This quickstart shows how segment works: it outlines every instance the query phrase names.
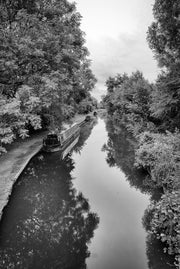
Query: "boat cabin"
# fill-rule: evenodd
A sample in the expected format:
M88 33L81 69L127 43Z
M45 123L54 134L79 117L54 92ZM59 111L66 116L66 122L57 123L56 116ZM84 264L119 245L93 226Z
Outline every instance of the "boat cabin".
M60 144L59 138L58 138L57 134L48 134L47 136L43 141L43 145L46 146L55 146Z
M47 135L47 136L43 141L43 149L46 151L52 151L63 150L63 148L67 146L67 144L71 142L79 135L80 129L78 124L74 124L68 129L58 134L52 133Z

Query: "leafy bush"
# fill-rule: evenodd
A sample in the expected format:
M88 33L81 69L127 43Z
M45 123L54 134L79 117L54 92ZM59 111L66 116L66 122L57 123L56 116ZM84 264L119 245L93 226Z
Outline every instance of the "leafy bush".
M128 130L136 136L138 134L148 128L148 130L153 130L155 127L153 123L154 122L150 122L150 115L151 95L151 91L154 86L147 81L143 76L143 75L140 71L136 71L129 76L124 74L125 75L118 75L114 78L109 78L106 83L107 87L107 95L102 99L109 115L118 120L121 120L121 124L125 124Z
M171 255L176 255L176 259L179 264L180 260L180 193L177 191L172 191L174 192L164 194L159 202L155 203L152 203L148 210L150 212L151 220L149 225L148 226L152 233L156 234L157 238L161 240L161 241L165 243L164 252L166 252ZM148 215L147 213L146 211L146 215Z
M83 114L85 114L91 112L95 109L97 109L97 103L96 99L91 96L88 96L88 97L82 100L78 105L78 113Z
M33 0L34 5L26 3L23 1L0 1L0 70L1 74L0 81L0 152L4 151L4 145L13 142L17 135L23 138L27 136L28 130L41 128L44 126L59 128L63 120L73 116L78 110L79 103L90 96L90 92L95 84L96 80L90 68L89 54L85 44L84 34L80 28L81 15L77 12L75 3L71 3L66 0L61 1L55 0L45 1L41 1L41 5L38 0Z
M167 188L167 187L174 188L179 184L178 176L178 172L180 168L180 135L179 131L174 134L167 132L166 134L152 133L147 131L139 135L139 146L136 153L136 161L135 166L144 168L148 171L150 175L152 180L158 185Z

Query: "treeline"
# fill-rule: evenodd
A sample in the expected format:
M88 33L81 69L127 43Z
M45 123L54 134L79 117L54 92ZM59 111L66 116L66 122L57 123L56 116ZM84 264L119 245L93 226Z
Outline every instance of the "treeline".
M90 92L96 83L96 79L93 74L90 68L89 52L85 46L85 37L80 28L81 16L76 9L76 5L65 0L57 1L59 0L0 0L0 153L5 151L5 145L12 142L18 136L24 138L28 136L29 131L47 127L54 128L60 128L62 121L71 117L76 113L86 113L96 106L96 100L91 97Z
M126 130L125 126L118 123L116 124L110 116L106 121L106 129L108 133L108 139L102 150L106 152L106 161L110 167L115 167L120 168L125 175L127 180L131 187L141 191L141 193L148 194L151 201L156 200L156 201L160 198L162 193L161 189L154 186L151 182L146 172L136 168L134 165L136 141L133 136L130 132ZM146 237L146 251L148 266L147 268L156 269L175 268L174 263L174 256L167 255L164 251L164 247L162 242L158 239L154 233L148 233ZM145 211L143 219L143 226L147 231L151 226L151 222L152 218L151 213L149 209Z
M153 9L154 17L154 21L148 30L147 40L162 70L154 84L150 83L146 80L141 72L137 71L131 75L121 74L109 78L106 83L107 87L107 94L103 99L104 104L110 117L117 123L123 123L126 127L136 138L138 142L138 147L136 153L136 159L135 166L145 170L149 176L149 183L156 188L163 188L163 194L160 200L152 202L146 215L150 214L152 218L149 227L150 232L155 233L159 239L166 244L164 251L176 256L178 266L180 266L180 165L180 63L180 5L178 0L173 1L165 0L156 0Z

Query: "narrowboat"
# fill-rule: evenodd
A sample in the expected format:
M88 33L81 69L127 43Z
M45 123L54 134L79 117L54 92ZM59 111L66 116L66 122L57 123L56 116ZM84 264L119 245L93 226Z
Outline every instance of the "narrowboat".
M73 143L74 145L74 141L78 141L80 133L80 129L79 124L74 124L68 129L58 134L56 133L52 133L48 134L46 138L43 139L43 146L42 150L46 152L53 152L60 151L62 152L67 148Z

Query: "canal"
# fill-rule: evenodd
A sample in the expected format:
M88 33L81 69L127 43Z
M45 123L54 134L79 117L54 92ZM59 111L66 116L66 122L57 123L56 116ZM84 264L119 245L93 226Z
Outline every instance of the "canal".
M142 175L133 168L134 156L134 140L129 137L124 129L102 119L98 119L96 123L83 127L79 141L73 152L62 161L58 153L48 154L39 154L32 160L24 171L15 185L7 207L5 208L0 226L0 268L17 268L48 269L52 268L67 269L166 269L174 268L173 259L163 252L163 245L153 236L146 232L148 218L143 217L151 199L157 196L146 186L142 184Z

